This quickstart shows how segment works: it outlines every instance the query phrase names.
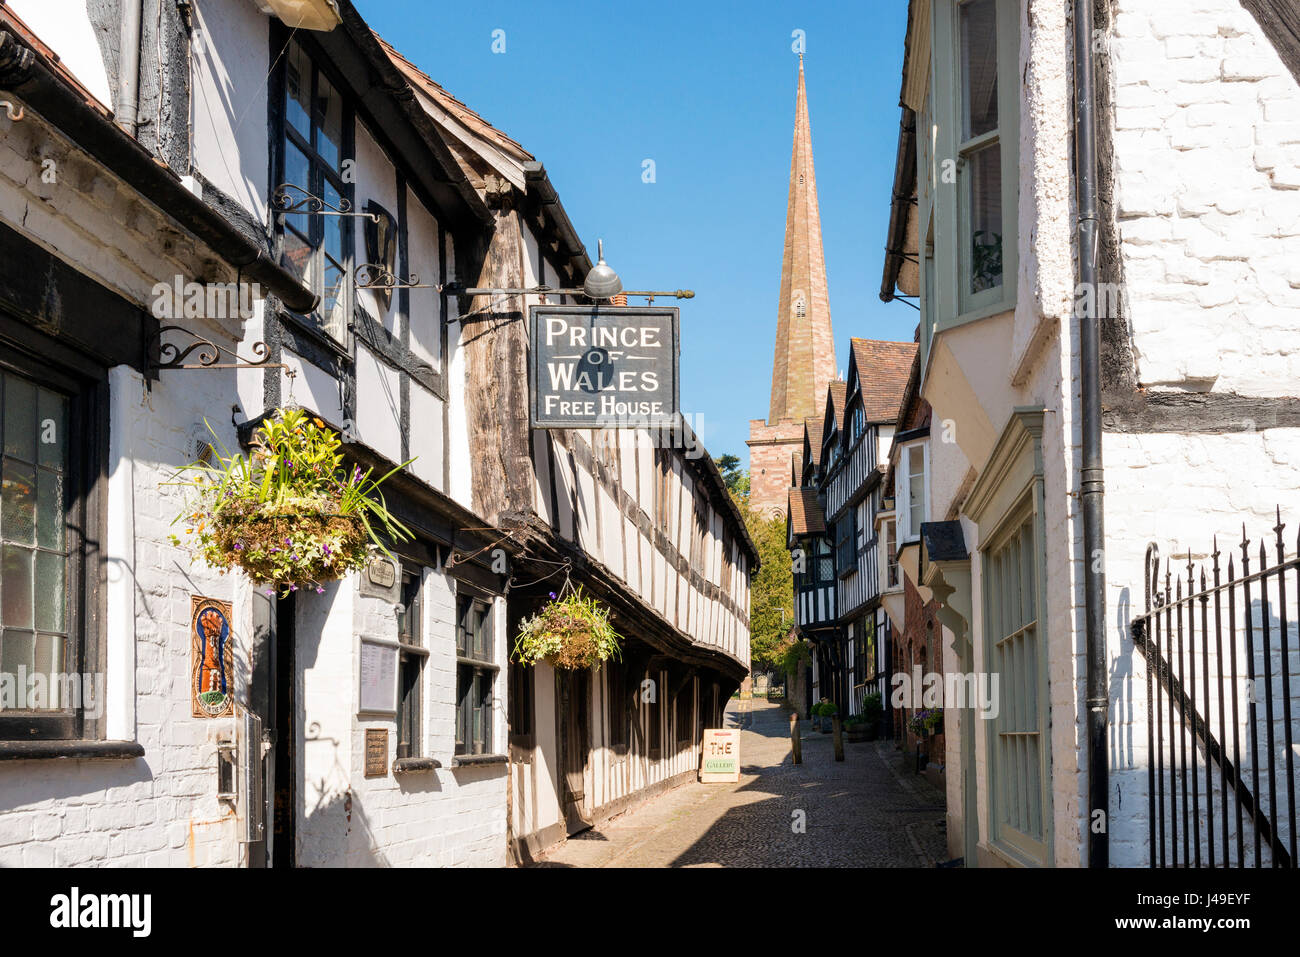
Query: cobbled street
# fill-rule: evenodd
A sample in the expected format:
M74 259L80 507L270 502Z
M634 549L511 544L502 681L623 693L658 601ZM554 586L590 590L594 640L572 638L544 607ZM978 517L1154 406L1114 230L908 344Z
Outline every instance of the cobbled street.
M732 784L687 783L571 839L547 855L534 866L611 867L929 867L946 858L943 794L921 777L908 771L892 741L845 743L845 761L834 762L832 735L814 732L809 721L801 721L803 764L793 765L787 709L757 697L751 700L731 699L726 710L726 726L742 729L740 781ZM806 827L800 834L797 811L802 811Z

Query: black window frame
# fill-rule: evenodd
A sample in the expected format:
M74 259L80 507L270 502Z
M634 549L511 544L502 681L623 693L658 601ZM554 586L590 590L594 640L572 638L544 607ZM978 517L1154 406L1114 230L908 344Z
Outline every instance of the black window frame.
M508 736L510 745L529 750L535 746L534 728L533 724L535 703L535 668L512 658L509 664L507 709L508 715Z
M609 703L609 720L610 724L609 745L616 755L623 756L629 752L631 739L631 722L634 711L632 693L629 687L627 666L622 661L610 661L605 664Z
M462 585L458 590L456 601L456 712L454 753L458 756L471 756L493 754L493 712L495 705L494 685L501 668L495 662L494 603L490 596L466 590ZM486 647L481 657L475 655L470 630L466 627L470 612L480 605L483 612L480 620L484 625ZM471 742L471 729L476 708L482 708L483 738Z
M680 680L680 686L674 698L674 737L678 750L691 743L694 724L694 676L686 676Z
M38 356L0 339L0 371L30 381L33 385L64 394L69 399L65 436L78 438L69 442L64 491L65 537L65 628L67 634L62 673L98 677L100 700L94 704L97 714L87 714L84 699L77 708L56 713L15 709L0 712L0 742L25 741L96 741L104 739L106 657L102 629L106 614L104 586L105 570L99 543L104 542L108 449L109 399L106 369L79 361L77 370L56 366L50 352ZM3 400L0 396L0 417L3 413Z
M646 670L645 679L652 682L653 697L647 702L647 747L649 759L656 760L663 756L663 712L662 703L663 675L661 671Z
M399 702L398 706L396 758L421 757L422 704L423 668L430 654L424 639L424 567L413 561L409 568L404 561L400 577L400 602L402 610L398 620L399 666L398 680Z
M274 89L269 91L271 112L272 190L288 182L286 164L286 143L291 141L308 161L308 182L293 184L323 199L326 179L342 199L355 208L355 182L348 182L312 145L318 125L315 107L320 76L324 75L340 99L342 127L338 166L356 162L355 131L358 112L356 100L348 86L311 38L279 29L273 41L273 55L278 56ZM308 288L322 296L322 304L311 314L295 313L281 306L279 313L318 342L346 357L351 355L352 320L356 297L353 279L356 240L355 217L294 213L283 215L276 212L272 219L276 261L284 264L286 227L317 250L324 244L325 222L338 219L342 252L340 265L343 326L339 339L328 331L322 311L325 290L322 276L311 275ZM308 111L310 136L306 139L288 120L288 65L290 44L296 44L312 66ZM300 194L290 193L291 203L302 198Z

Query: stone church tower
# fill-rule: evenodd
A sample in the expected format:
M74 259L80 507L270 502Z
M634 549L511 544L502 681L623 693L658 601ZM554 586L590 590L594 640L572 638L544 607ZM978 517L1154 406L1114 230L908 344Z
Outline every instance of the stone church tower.
M800 56L796 110L770 405L767 418L750 420L750 505L765 514L785 514L794 465L801 451L804 419L823 415L828 384L836 378L836 362L821 232L802 56Z

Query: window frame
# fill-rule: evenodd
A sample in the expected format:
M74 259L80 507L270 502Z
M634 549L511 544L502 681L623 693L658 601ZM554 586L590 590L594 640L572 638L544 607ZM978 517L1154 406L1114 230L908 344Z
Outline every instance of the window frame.
M356 161L355 128L357 117L356 101L348 86L311 39L281 30L275 42L277 89L271 91L273 116L273 179L270 191L287 182L286 144L292 142L308 161L308 182L294 184L323 199L326 179L337 194L355 208L355 182L349 182L311 145L318 126L314 107L319 78L323 75L340 99L341 142L339 146L339 166ZM272 224L276 261L283 264L286 230L290 230L313 249L311 276L307 287L321 296L322 302L312 314L295 313L281 306L280 313L321 343L345 355L351 355L353 312L357 301L354 279L356 237L354 216L338 216L342 259L339 263L342 324L338 337L328 330L322 311L325 297L324 270L320 257L329 255L325 251L325 221L336 217L298 213L272 215ZM308 139L292 125L288 115L288 82L289 48L295 43L312 66ZM305 230L289 222L293 217L307 222Z
M963 140L961 120L964 97L960 72L960 8L977 0L934 0L933 15L931 74L926 106L918 116L919 173L918 220L927 226L927 235L936 236L934 257L921 257L922 287L933 293L922 300L934 312L922 315L922 348L928 354L933 335L952 327L1015 309L1018 266L1019 118L1019 53L1020 15L1016 0L992 0L996 10L996 26L998 128L981 136ZM965 294L969 287L969 257L962 231L969 218L967 190L969 163L965 158L993 142L999 144L1002 188L1002 284L976 294ZM945 181L943 161L956 161L954 182Z
M682 684L674 698L673 706L674 722L674 739L678 751L691 744L693 731L695 725L694 716L694 695L695 677L691 675L684 678ZM682 721L684 705L686 709L685 721Z
M458 587L456 598L456 684L454 738L454 756L465 757L494 754L495 735L494 718L496 701L495 684L501 670L496 658L495 601L490 597ZM486 626L486 649L481 658L473 654L473 639L463 644L461 635L465 634L466 608L473 609L477 604L485 609L481 620ZM483 738L471 742L475 703L484 687L487 691L482 696ZM468 695L462 679L469 673ZM479 744L482 749L476 750L472 747Z
M91 373L56 367L48 355L38 356L0 339L0 371L27 380L34 385L65 394L68 400L67 436L79 436L77 441L69 442L64 494L65 544L68 557L65 567L65 629L67 633L62 674L107 676L104 624L106 617L103 554L95 555L95 542L104 542L107 501L106 473L108 457L109 399L106 372L96 365ZM57 713L22 710L0 711L0 744L19 741L100 741L104 738L106 683L99 685L98 714L88 715L84 700L73 710Z
M916 474L911 471L911 450L919 447L922 451L922 481L921 524L928 520L929 481L929 455L928 442L923 440L901 445L895 493L895 513L897 540L899 546L919 541L920 536L919 523L916 529L911 528L911 502L910 479Z
M1051 864L1052 843L1051 734L1044 590L1046 582L1045 528L1037 480L1032 487L1024 491L996 524L995 529L980 548L981 586L984 615L983 654L987 670L1001 673L1000 686L1004 688L1003 704L996 719L989 721L986 732L988 761L989 841L1001 850L1028 864L1047 866ZM1002 809L1008 799L1004 747L1000 737L1016 703L1010 699L1027 679L1034 681L1036 707L1036 735L1039 746L1038 767L1037 811L1041 835L1036 837L1002 821ZM995 663L995 647L1023 632L1030 625L1022 624L1012 632L1001 636L999 603L1008 596L994 594L1002 589L995 562L1028 525L1033 553L1029 558L1034 590L1032 626L1036 648L1034 672L1006 674Z
M413 561L409 568L404 561L399 577L402 614L398 621L398 709L396 717L396 758L422 757L424 666L430 654L425 638L425 609L424 594L426 582L426 571L421 563ZM408 588L414 585L414 602L408 601ZM412 604L416 612L411 614Z

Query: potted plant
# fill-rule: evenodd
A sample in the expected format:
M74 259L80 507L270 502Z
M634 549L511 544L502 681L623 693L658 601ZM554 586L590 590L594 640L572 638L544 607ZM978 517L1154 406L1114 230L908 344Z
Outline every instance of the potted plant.
M924 739L931 735L939 732L942 727L942 718L943 714L941 708L915 711L908 722L908 726L919 738Z
M872 693L864 696L862 704L862 716L865 726L866 740L874 740L878 737L881 720L883 716L883 703L881 693Z
M301 409L283 409L266 420L256 432L248 455L213 453L213 461L198 461L177 472L191 477L175 482L190 493L185 509L172 523L184 522L187 540L209 566L224 572L238 567L255 583L268 585L267 593L285 595L307 585L322 593L323 583L339 579L364 566L376 549L391 557L383 540L401 541L411 538L411 532L387 510L379 486L409 461L372 480L372 469L346 468L338 434ZM183 545L179 536L171 535L172 545Z
M566 583L560 594L550 593L550 601L535 614L521 623L514 650L515 659L526 665L544 660L559 669L580 670L595 667L609 658L619 659L621 637L609 623L609 609L592 598L583 596L581 588L573 589Z
M815 706L816 713L819 715L819 730L823 733L831 733L833 726L833 716L838 713L838 708L836 704L823 697L819 705Z

